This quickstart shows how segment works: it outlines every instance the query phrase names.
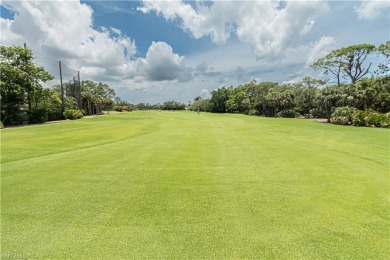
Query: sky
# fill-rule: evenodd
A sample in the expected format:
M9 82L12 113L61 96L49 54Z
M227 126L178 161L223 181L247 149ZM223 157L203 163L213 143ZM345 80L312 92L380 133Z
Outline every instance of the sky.
M33 50L36 62L56 77L54 81L46 83L46 87L59 82L59 60L62 65L63 81L69 81L80 71L80 79L106 83L124 100L134 104L145 102L153 104L172 100L187 103L198 96L208 98L213 90L223 86L237 86L254 80L258 82L269 81L283 83L298 81L306 76L325 79L323 72L310 69L311 64L335 49L361 43L373 44L377 46L390 40L390 1L281 1L277 0L265 1L137 1L1 1L1 45L12 46L26 46ZM372 63L378 62L379 57L372 57Z

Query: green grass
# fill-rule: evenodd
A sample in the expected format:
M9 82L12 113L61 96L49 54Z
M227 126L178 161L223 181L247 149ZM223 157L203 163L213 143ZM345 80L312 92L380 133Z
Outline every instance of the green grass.
M1 130L1 253L3 257L21 256L31 259L39 258L64 259L162 259L241 259L245 258L312 259L387 259L390 253L389 196L390 189L389 166L389 130L339 126L319 123L308 120L263 118L240 115L197 114L189 112L135 112L115 114L81 120Z

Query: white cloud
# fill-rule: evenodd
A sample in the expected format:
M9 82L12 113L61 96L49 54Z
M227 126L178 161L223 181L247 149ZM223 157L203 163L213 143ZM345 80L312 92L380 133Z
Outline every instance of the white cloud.
M383 1L366 0L368 1L362 1L359 6L355 6L355 10L357 14L359 19L368 20L373 20L379 18L383 16L388 19L389 19L390 6L390 2L382 0Z
M185 58L174 53L171 46L163 42L153 42L148 51L145 58L135 58L136 50L135 42L117 28L112 27L108 28L102 27L98 29L93 28L93 11L91 7L78 1L38 1L34 2L20 1L1 3L15 15L13 20L1 18L1 45L22 45L26 42L28 47L48 57L40 60L44 63L40 65L53 67L53 60L60 60L65 64L80 70L82 78L94 80L127 83L132 87L130 80L137 82L148 80L156 81L165 80L186 80L182 73L186 71L183 60ZM71 70L71 74L76 72Z
M127 58L133 56L136 52L136 47L134 41L116 29L101 28L99 31L92 28L93 16L93 11L88 5L75 1L37 1L33 2L25 1L6 2L6 7L15 13L14 20L10 20L1 18L2 24L2 28L1 43L5 45L22 45L25 41L29 47L33 49L38 49L50 56L60 59L71 65L79 68L83 66L116 66L127 62ZM127 52L127 57L122 54Z
M185 66L183 62L184 57L178 55L174 53L171 46L164 42L153 42L147 51L146 58L141 60L139 69L142 74L145 74L148 79L153 81L172 80L179 78L181 73L185 72Z
M325 56L331 52L334 49L336 41L333 37L322 36L319 40L313 43L309 46L309 52L308 50L306 65L310 65L319 59Z
M315 23L315 17L329 10L326 2L320 1L302 1L286 2L284 6L280 5L279 1L243 1L238 3L233 1L216 1L210 6L198 1L195 8L181 1L143 1L143 7L137 9L145 13L155 12L168 20L179 20L184 31L188 31L193 37L198 38L209 35L215 44L225 44L234 32L240 41L250 44L255 51L258 58L272 58L276 56L283 56L283 49L289 47L294 47L295 39L301 35L308 33L312 28Z

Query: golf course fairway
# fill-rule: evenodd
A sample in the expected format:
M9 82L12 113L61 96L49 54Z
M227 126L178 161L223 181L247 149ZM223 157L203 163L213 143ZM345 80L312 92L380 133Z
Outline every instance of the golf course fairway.
M138 111L130 113L118 113L72 121L5 129L1 130L1 257L11 259L163 259L388 259L390 254L389 153L390 130L331 125L310 120L255 117L243 115L179 112Z

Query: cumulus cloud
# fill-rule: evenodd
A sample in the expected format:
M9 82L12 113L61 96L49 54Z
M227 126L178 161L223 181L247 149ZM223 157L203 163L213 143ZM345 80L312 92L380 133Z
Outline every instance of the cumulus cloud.
M239 3L232 1L216 1L209 5L204 4L202 1L196 2L195 7L181 1L144 1L142 6L137 10L147 13L154 12L171 21L178 20L184 30L188 32L195 38L200 38L204 36L210 36L214 43L219 44L226 43L233 33L237 36L240 41L250 44L254 49L258 58L277 56L283 56L283 49L293 46L295 37L308 33L311 30L316 21L315 17L329 10L327 3L322 1L303 1L285 2L281 5L279 1L244 1Z
M120 29L101 27L97 29L93 27L93 10L86 4L75 1L9 1L1 4L15 15L12 19L1 18L1 45L21 45L26 42L28 47L64 63L79 70L83 78L102 81L123 82L127 80L141 81L146 80L154 81L184 79L183 74L186 70L183 61L185 57L175 54L171 46L163 42L153 42L149 48L145 58L136 58L135 55L137 51L135 41L123 33Z
M357 14L359 19L366 20L373 20L382 17L386 17L388 20L389 16L390 6L390 2L388 1L366 0L368 1L362 1L360 5L359 6L355 6L355 10Z
M172 80L179 78L180 74L185 71L185 66L183 62L184 57L178 55L174 53L171 46L164 42L153 42L147 51L146 58L142 60L139 65L140 72L145 74L149 80L155 81Z
M334 49L336 41L333 37L322 36L319 40L313 43L309 46L309 52L308 50L306 65L310 65L315 62L319 59L325 56L331 52Z
M75 1L14 1L10 2L5 2L5 7L15 13L13 21L1 18L3 27L1 40L4 45L21 45L25 41L30 48L43 49L48 54L67 61L75 66L81 67L81 64L77 64L77 60L82 60L84 65L97 66L103 63L110 65L115 65L124 62L125 57L121 54L126 53L128 58L136 53L135 43L128 37L122 34L118 29L100 28L100 30L96 30L92 28L93 22L93 11L88 5Z

